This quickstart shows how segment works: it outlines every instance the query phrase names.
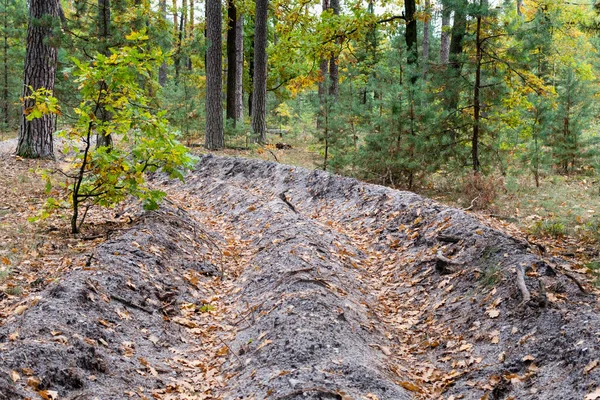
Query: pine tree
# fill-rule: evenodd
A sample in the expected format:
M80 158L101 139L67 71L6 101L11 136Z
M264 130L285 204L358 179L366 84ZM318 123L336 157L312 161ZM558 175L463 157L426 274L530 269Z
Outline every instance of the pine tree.
M24 73L23 97L24 103L20 126L17 155L27 158L54 158L53 137L56 116L51 113L32 119L27 118L30 109L36 105L30 97L32 92L42 88L52 92L55 84L58 51L54 42L55 30L60 23L61 7L59 0L30 0L29 19L27 38L27 46Z

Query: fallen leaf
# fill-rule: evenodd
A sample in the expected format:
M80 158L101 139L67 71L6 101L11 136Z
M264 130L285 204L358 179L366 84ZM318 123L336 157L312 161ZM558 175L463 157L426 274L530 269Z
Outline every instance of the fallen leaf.
M20 315L24 313L29 307L29 305L28 305L24 304L26 305L21 305L15 308L15 313L18 315Z
M267 339L265 340L258 346L256 350L258 351L259 350L265 346L273 342L272 341L272 340Z
M59 398L58 393L57 391L49 390L42 390L44 391L39 391L38 394L45 400L58 400Z
M180 317L174 317L173 320L176 323L185 327L190 328L194 328L197 326L196 323L188 319Z
M421 389L415 384L411 382L406 381L402 381L398 383L404 388L410 391L420 393L421 391Z
M584 369L584 373L587 374L597 367L599 363L599 361L600 360L596 359L588 363Z
M499 316L500 315L500 311L497 309L491 309L487 311L488 316L491 318L495 318Z
M600 398L600 387L598 387L592 392L588 394L584 397L584 400L595 400L599 398Z
M17 382L20 378L20 377L19 373L13 370L12 370L10 374L13 381L13 382Z
M529 354L522 358L522 361L531 361L535 360L535 357L533 355Z

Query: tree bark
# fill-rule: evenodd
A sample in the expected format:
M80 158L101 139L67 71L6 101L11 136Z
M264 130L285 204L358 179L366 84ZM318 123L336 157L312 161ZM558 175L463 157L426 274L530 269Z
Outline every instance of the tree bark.
M462 43L466 32L466 14L467 0L461 0L460 2L454 11L454 21L451 33L449 52L449 61L453 68L460 70L461 66L460 61L460 57L463 51Z
M320 71L320 81L318 85L319 111L317 118L317 128L320 129L323 124L325 115L324 115L326 106L327 86L327 82L329 78L329 63L327 59L321 58L319 67ZM322 0L322 12L326 12L330 6L329 0Z
M158 81L161 87L165 86L167 82L167 79L168 67L166 62L163 62L159 68ZM159 5L161 16L164 22L166 22L167 16L167 9L166 0L160 0Z
M441 64L448 64L449 60L450 36L450 24L451 10L447 2L449 0L444 0L442 3L442 7L441 36L440 61Z
M52 43L53 33L53 22L60 19L61 7L59 0L30 0L29 17L29 23L27 35L27 44L24 74L24 80L23 99L31 94L30 87L34 90L42 88L53 91L55 82L58 50ZM30 121L26 120L26 110L34 105L32 100L25 100L22 111L17 151L17 155L27 158L54 158L53 145L53 134L56 116L51 113Z
M254 40L254 58L253 99L252 126L256 141L262 143L266 143L266 106L267 84L267 36L268 0L256 0Z
M233 120L234 127L237 121L236 108L237 69L237 53L236 49L237 37L237 10L234 0L229 0L227 12L228 13L227 36L227 71L226 116L227 120Z
M222 92L222 23L221 0L206 0L206 21L207 39L206 66L206 123L205 146L208 149L219 149L224 147L222 100L221 96Z
M4 0L4 11L3 20L4 30L3 28L4 40L3 55L4 57L3 62L4 76L3 99L3 114L4 124L3 129L8 129L9 123L9 79L8 56L8 51L9 47L8 38L8 0Z
M482 50L481 32L482 26L482 16L481 9L476 18L476 58L475 81L473 93L474 115L472 141L472 162L473 170L476 174L480 170L479 151L480 121L480 109L481 101L480 97L481 83L481 63L483 55ZM480 0L480 5L483 5L483 0Z
M425 78L427 74L428 69L429 53L430 33L431 23L431 7L430 0L425 0L425 5L426 19L424 23L423 32L423 58L422 69L423 77Z
M110 37L111 9L110 0L98 0L98 37L100 45L98 51L106 56L110 56L110 50L109 41ZM96 148L105 147L112 148L113 142L111 134L104 131L103 125L111 119L110 112L102 106L98 107L98 108L97 117L101 124L96 136ZM100 87L101 91L106 91L107 87L106 82L101 82Z
M236 51L236 63L235 67L236 71L235 104L235 121L243 121L244 117L243 92L243 78L244 56L244 33L243 29L244 25L244 17L241 13L237 15L235 30L236 30L236 41L235 45Z
M330 81L329 94L335 101L338 97L339 93L339 77L338 54L332 54L329 63L329 79ZM335 16L340 16L340 5L339 0L330 0L330 6Z
M249 62L249 74L248 74L250 82L249 83L248 106L248 115L252 118L253 111L253 107L252 100L253 102L254 74L254 33L252 33L248 54Z
M190 0L189 9L189 19L188 24L187 24L189 28L188 31L188 36L193 42L194 33L194 29L195 23L194 25L195 11L195 4L194 0ZM193 67L192 65L192 61L191 57L187 57L186 62L188 71L192 71Z
M418 33L417 26L417 21L415 17L416 11L416 4L415 0L405 0L404 4L405 10L406 25L405 38L406 43L407 47L407 64L416 64L418 58L417 55L417 37Z

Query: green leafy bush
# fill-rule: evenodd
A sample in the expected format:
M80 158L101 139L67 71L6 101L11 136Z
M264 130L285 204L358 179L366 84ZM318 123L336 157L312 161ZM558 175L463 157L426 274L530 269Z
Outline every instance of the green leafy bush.
M71 231L78 234L90 207L96 206L112 207L131 195L143 200L146 209L155 209L166 193L150 188L146 180L146 174L160 170L166 172L173 178L183 179L185 170L192 167L194 159L183 145L177 141L177 133L170 130L164 112L155 112L144 88L153 84L154 76L163 59L162 50L148 50L146 33L142 31L127 35L128 45L113 51L109 57L98 53L92 63L73 60L76 67L74 71L82 98L80 105L75 109L78 119L74 126L60 133L66 140L65 154L70 154L68 167L61 172L67 179L60 184L62 189L58 198L49 198L40 217L45 217L57 210L68 207L72 210ZM118 142L112 147L94 147L93 140L95 135L113 135ZM103 122L96 116L101 109L110 112L110 118ZM51 192L53 185L50 174L46 172L47 192Z

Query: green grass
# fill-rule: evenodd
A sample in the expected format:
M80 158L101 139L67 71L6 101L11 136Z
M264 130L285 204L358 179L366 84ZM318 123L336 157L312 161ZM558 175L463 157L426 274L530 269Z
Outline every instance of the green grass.
M600 287L600 260L598 260L587 263L586 266L589 270L590 269L591 273L594 278L593 283L596 287Z
M0 283L3 283L11 274L11 269L7 268L8 269L0 269Z

